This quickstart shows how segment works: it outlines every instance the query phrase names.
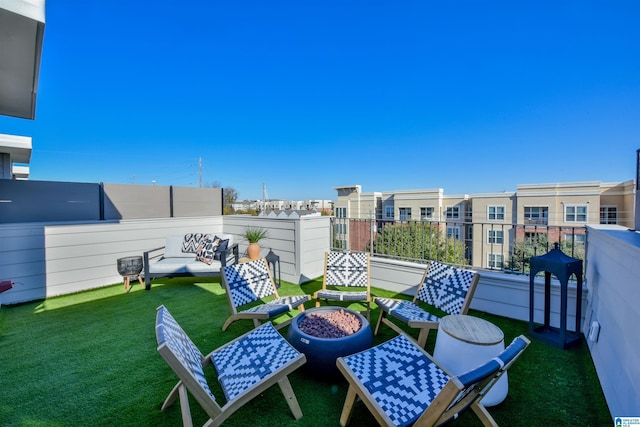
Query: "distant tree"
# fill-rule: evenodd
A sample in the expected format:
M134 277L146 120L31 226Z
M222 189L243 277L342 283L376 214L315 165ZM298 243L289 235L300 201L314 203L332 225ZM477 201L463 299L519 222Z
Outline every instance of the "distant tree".
M464 265L468 264L465 255L464 243L452 237L447 237L443 230L439 229L437 225L426 222L412 222L408 224L385 224L380 227L375 239L374 253L424 260L437 260L454 264Z
M232 187L223 187L219 181L213 181L204 184L204 187L213 188L221 188L223 191L223 214L227 215L236 213L233 207L238 198L238 194L236 190Z
M224 187L223 190L223 211L225 215L234 214L235 212L233 206L238 198L238 194L236 190L232 187Z
M245 209L240 209L235 211L236 214L245 214L254 216L258 216L258 212L254 209L252 208L249 208Z
M546 254L549 250L553 249L553 243L549 243L547 234L541 233L533 233L531 235L516 241L514 245L508 268L514 272L527 273L530 271L530 260L532 256L540 256ZM568 255L580 259L585 259L585 245L580 242L574 244L570 241L564 240L559 243L559 249Z

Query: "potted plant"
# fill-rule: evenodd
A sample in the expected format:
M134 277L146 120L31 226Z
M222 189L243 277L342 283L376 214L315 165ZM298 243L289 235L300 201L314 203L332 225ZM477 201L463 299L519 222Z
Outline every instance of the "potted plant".
M247 251L250 260L257 260L260 256L260 250L259 241L264 238L268 236L268 230L263 228L257 227L245 227L245 237L249 244Z

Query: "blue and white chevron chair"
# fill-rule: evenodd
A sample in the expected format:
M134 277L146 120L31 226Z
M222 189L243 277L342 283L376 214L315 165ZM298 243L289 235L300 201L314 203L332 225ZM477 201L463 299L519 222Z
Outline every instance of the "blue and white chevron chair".
M382 323L387 325L398 333L404 332L401 328L390 320L389 316L407 324L411 328L419 328L418 344L424 348L430 331L438 328L440 319L437 315L431 313L419 305L419 302L425 303L441 310L451 315L460 314L467 314L480 276L476 271L452 267L436 261L430 261L426 268L416 293L412 301L397 299L376 297L374 301L380 309L380 315L374 333L377 334Z
M495 421L481 402L482 398L522 353L530 342L524 335L518 337L503 351L499 355L476 368L462 375L452 376L425 351L403 333L388 341L365 351L337 359L337 366L349 383L348 389L340 420L341 426L346 426L350 419L356 399L358 396L380 424L384 426L432 426L444 424L458 416L462 411L471 408L485 426L498 426Z
M252 319L256 328L261 322L271 319L297 308L300 312L304 311L304 303L310 300L309 295L279 296L268 265L265 259L261 258L250 262L233 264L223 267L222 282L228 299L231 315L224 324L221 330L225 331L231 323L241 319ZM275 328L279 329L289 324L292 318L278 324ZM262 304L250 306L242 311L241 307L262 300Z
M204 356L182 329L164 305L157 308L156 325L157 350L178 377L179 381L169 394L160 410L169 407L179 396L184 427L192 425L188 393L193 396L210 418L205 425L210 426L219 425L245 404L275 384L278 384L295 419L299 419L303 415L288 378L290 374L306 362L306 357L290 345L270 323L260 326ZM213 365L217 374L217 379L225 395L226 403L218 403L205 378L204 368L209 364Z
M319 307L322 299L329 301L341 301L349 303L358 302L365 304L367 308L366 314L368 321L370 318L370 303L371 299L370 288L370 263L369 254L364 252L347 251L343 252L333 251L325 253L325 262L322 289L315 292L314 297L316 300L316 307Z

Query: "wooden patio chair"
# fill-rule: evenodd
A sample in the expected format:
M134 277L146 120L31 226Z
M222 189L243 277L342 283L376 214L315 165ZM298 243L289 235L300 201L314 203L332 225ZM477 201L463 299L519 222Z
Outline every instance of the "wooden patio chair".
M452 376L433 359L430 355L403 333L388 341L365 351L337 359L337 366L349 383L348 389L340 420L341 426L346 426L350 419L357 396L361 399L380 425L389 426L432 426L445 424L455 418L466 409L471 408L485 426L497 426L496 422L482 404L481 400L496 382L522 353L530 342L524 335L518 337L503 351L496 357L476 368L462 375Z
M325 254L325 262L322 288L313 294L316 301L316 307L320 307L320 303L322 299L329 301L360 302L366 304L366 312L367 320L370 320L370 260L369 253L349 251L344 252L330 251Z
M422 302L437 308L451 315L458 314L467 314L472 299L480 276L476 271L453 267L432 260L427 266L420 284L412 301L397 299L376 297L374 301L380 309L380 316L377 322L374 334L378 334L382 322L398 333L406 332L387 317L390 316L406 324L411 328L420 329L417 341L420 346L425 347L430 330L438 328L440 319L437 315L431 313L417 303Z
M306 362L306 357L290 345L275 329L271 323L264 324L204 356L186 334L163 305L157 308L156 325L157 350L178 377L179 381L169 394L160 410L169 407L179 396L184 427L192 425L188 393L193 396L210 418L205 425L210 426L219 425L245 404L273 385L278 384L295 419L299 419L303 415L287 376ZM210 389L205 376L204 369L209 363L213 365L226 400L224 405L218 402Z
M223 267L222 282L228 299L231 315L224 324L221 330L225 331L231 323L241 319L252 319L256 328L264 321L271 319L297 308L300 312L304 311L304 303L310 300L309 295L279 296L274 281L265 258L243 263L239 263ZM258 305L254 305L242 310L243 306L262 300L264 298L270 299ZM275 327L279 329L289 324L293 317L279 324Z

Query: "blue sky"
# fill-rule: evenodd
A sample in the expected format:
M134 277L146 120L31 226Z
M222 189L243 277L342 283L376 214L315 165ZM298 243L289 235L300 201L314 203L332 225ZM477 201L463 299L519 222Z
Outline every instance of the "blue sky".
M48 0L46 8L46 24L35 121L0 116L0 132L33 137L31 179L94 182L197 186L199 181L198 158L202 158L202 180L236 188L241 199L261 198L263 182L271 199L336 199L334 187L361 184L364 192L444 188L447 195L515 191L517 184L581 181L625 181L635 177L635 152L640 144L640 1L352 1L346 0L224 1Z

